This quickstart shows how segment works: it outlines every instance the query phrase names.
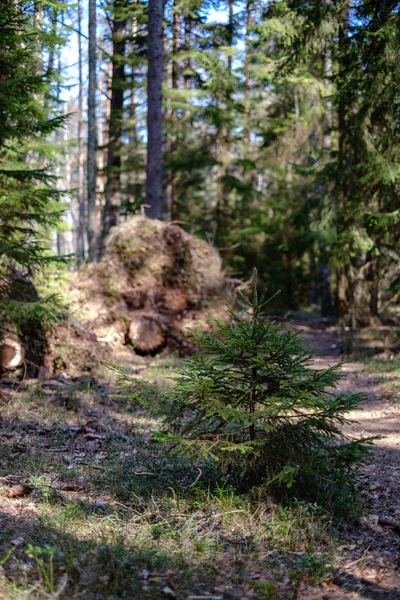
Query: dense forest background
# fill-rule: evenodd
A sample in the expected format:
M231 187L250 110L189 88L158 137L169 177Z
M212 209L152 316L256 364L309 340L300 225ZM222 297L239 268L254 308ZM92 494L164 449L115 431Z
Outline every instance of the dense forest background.
M284 310L310 305L320 307L322 316L356 327L375 324L383 311L396 306L399 290L399 194L400 50L399 3L394 1L268 1L126 0L76 2L8 0L1 9L0 156L1 247L4 264L31 267L49 259L49 250L58 256L75 255L69 266L74 269L101 256L109 229L137 211L175 222L217 246L232 277L248 278L254 265L271 292L282 289L276 306Z
M335 600L399 599L400 553L399 409L400 405L400 0L0 0L0 597L6 600L91 599Z

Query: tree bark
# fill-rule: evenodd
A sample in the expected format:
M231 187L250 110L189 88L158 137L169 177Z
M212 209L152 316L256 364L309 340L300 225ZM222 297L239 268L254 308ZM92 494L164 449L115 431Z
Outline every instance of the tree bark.
M107 177L105 188L105 205L103 211L101 245L104 249L104 241L111 228L118 224L121 205L120 177L121 171L122 129L125 73L125 58L127 17L126 12L121 12L126 8L125 0L114 0L114 9L112 39L112 67L109 134L106 171Z
M342 195L345 195L344 172L346 164L346 147L345 149L347 133L347 106L342 93L339 97L338 116L339 142L339 163L342 187ZM340 12L339 35L339 78L343 80L347 66L348 56L347 58L349 42L348 36L349 14L349 0L347 0Z
M43 69L42 46L41 42L43 37L39 34L43 32L44 13L43 2L34 0L33 5L34 10L33 19L33 24L36 36L35 36L34 41L35 55L36 69L37 75L42 74ZM16 1L15 3L17 6L18 4Z
M250 42L251 14L251 0L247 0L246 5L246 23L245 46L245 117L244 134L243 139L245 144L248 145L250 141L249 121L250 105L251 90L250 73Z
M149 0L148 5L148 81L147 144L146 187L146 214L151 218L162 220L163 195L162 184L162 137L163 132L162 105L163 52L163 0Z
M347 107L343 94L339 88L338 121L338 134L339 142L338 165L338 178L337 201L336 211L338 224L338 232L340 236L342 227L341 220L345 199L347 195L346 182L346 149L347 127L346 111ZM339 82L343 80L346 71L349 40L348 39L349 0L346 0L339 14L339 45L338 52L339 72L338 76ZM343 324L349 309L349 291L351 287L351 283L349 280L349 268L343 266L338 269L337 276L337 315L343 326Z
M87 155L87 184L88 206L88 258L89 262L93 262L97 260L98 251L97 250L97 217L96 194L96 92L96 66L97 61L96 50L96 0L89 0L89 32L88 55L89 84L88 95L88 132Z
M133 205L136 199L135 194L135 185L137 182L137 148L138 144L137 119L137 108L136 87L135 74L132 67L132 70L130 76L130 90L129 117L128 136L129 140L128 151L128 160L130 167L128 172L129 192L129 203ZM138 27L136 11L134 12L131 23L130 32L131 36L128 53L134 55L137 39ZM134 4L136 5L137 0L134 0Z
M173 89L178 89L179 85L179 81L180 71L177 55L180 49L180 17L176 0L175 0L174 4L173 25L173 54L174 56L172 64L172 85Z
M84 192L84 157L83 120L83 63L82 40L82 11L81 0L78 0L78 80L79 84L78 93L78 179L78 211L79 215L77 237L77 255L78 267L84 263L85 259L85 244L86 222L86 216Z
M331 283L331 271L329 263L329 247L321 242L318 242L318 261L319 289L321 308L321 317L329 319L335 317L335 309L332 296ZM325 111L323 123L323 152L328 160L331 152L332 144L332 136L333 112L332 101L328 96L325 101ZM332 56L332 49L330 45L325 48L324 59L324 85L326 93L329 94L329 89L332 84L333 69ZM325 0L326 5L330 4L331 0Z
M49 49L49 53L47 71L46 77L50 78L54 69L55 51L56 51L55 44L52 42ZM53 8L51 15L51 28L52 36L56 37L57 33L57 8Z
M190 15L186 15L184 21L185 30L184 33L184 47L186 52L189 52L191 48L191 19ZM191 63L190 58L188 55L185 60L184 69L184 90L190 90L191 86Z
M215 216L215 242L217 246L223 243L223 231L226 208L229 202L229 189L226 183L225 177L230 173L229 155L232 137L232 133L229 127L226 123L222 122L216 139L218 164L217 173L217 202ZM233 0L228 0L228 7L227 43L230 49L233 49L234 35L233 10ZM229 86L225 97L220 98L219 103L222 100L224 110L228 112L232 110L231 102L232 88ZM232 75L232 57L229 53L228 58L228 67L229 75Z
M233 14L233 0L228 0L228 36L227 45L231 48L233 48L234 31ZM232 71L232 55L228 55L228 67L231 74Z
M309 304L313 305L317 304L318 299L317 288L317 267L315 253L314 245L312 245L310 249L309 256L310 285L309 290Z
M332 116L333 110L331 97L327 96L325 103L324 128L323 135L323 145L326 153L330 153L332 145ZM329 89L332 83L333 68L332 57L332 49L328 47L325 49L324 64L324 85L326 93L329 94Z
M100 91L99 97L97 101L96 112L96 130L97 134L96 141L96 194L98 201L98 217L102 218L102 214L104 201L104 193L106 181L106 159L107 155L105 146L108 142L108 126L109 122L108 107L110 103L108 95L108 91L110 89L111 75L108 77L104 70L100 69L97 86ZM101 236L102 224L102 220L99 225L98 248L100 256L102 251L102 240ZM101 65L103 59L101 51L98 50L98 64ZM103 94L106 89L107 94ZM111 64L111 60L108 62Z
M173 26L173 51L174 59L172 65L172 89L179 89L180 71L179 63L177 58L180 48L180 31L181 23L176 0L174 3ZM178 193L177 186L177 174L175 169L172 169L170 180L171 190L171 197L170 216L171 220L175 220L177 216ZM174 157L177 151L177 134L178 118L177 111L173 109L172 114L172 124L171 147L171 156Z
M321 317L323 318L330 319L335 317L335 313L331 288L331 270L328 262L329 248L325 245L319 242L318 272L319 274L319 288L321 303Z

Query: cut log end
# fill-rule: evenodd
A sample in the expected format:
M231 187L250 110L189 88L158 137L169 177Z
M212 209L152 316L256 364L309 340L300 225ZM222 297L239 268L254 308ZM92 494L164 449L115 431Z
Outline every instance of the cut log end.
M22 346L18 340L6 337L0 340L0 371L3 372L12 371L18 368L23 363L24 354Z
M185 291L178 288L167 288L162 291L159 301L162 310L167 313L172 314L177 314L185 312L188 308L188 300L187 295Z
M138 354L151 355L157 353L165 344L165 338L160 325L154 318L148 317L139 317L131 321L128 332L128 339Z

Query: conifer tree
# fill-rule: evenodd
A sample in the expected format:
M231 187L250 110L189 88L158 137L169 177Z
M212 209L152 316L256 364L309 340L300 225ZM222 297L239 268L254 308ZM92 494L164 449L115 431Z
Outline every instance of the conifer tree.
M98 236L97 213L96 184L96 156L97 144L96 121L96 92L97 70L96 47L96 0L89 0L89 10L88 65L89 76L88 99L88 129L87 152L87 191L88 213L88 258L89 262L93 262L97 260L98 252Z
M379 283L393 264L390 255L397 252L398 219L395 206L389 199L398 190L398 178L393 161L397 147L393 137L398 119L397 93L394 87L384 85L382 77L388 68L393 75L391 81L396 80L398 71L396 38L398 29L395 25L398 2L340 3L333 1L319 4L280 2L271 7L272 27L281 34L276 46L283 51L277 75L293 76L305 67L314 77L319 65L324 64L324 79L330 78L331 92L321 99L326 113L331 112L331 151L323 161L317 160L307 174L314 188L316 215L313 226L325 264L328 260L334 272L337 314L340 320L356 327L377 322ZM328 43L332 61L326 73L326 50ZM385 227L385 236L379 235ZM386 104L390 95L392 103ZM329 247L329 257L326 252L325 247Z
M356 407L362 398L361 394L332 393L342 376L339 364L320 370L312 367L313 356L305 346L299 334L266 318L262 312L268 302L265 294L258 298L255 275L253 279L253 295L251 300L241 297L249 309L241 314L229 309L232 322L228 325L214 321L214 333L193 332L193 338L200 351L187 359L172 379L171 386L161 391L145 382L121 375L121 385L130 395L163 418L164 432L154 434L161 441L170 443L182 452L206 459L215 459L236 484L250 486L267 484L269 490L283 498L292 494L332 505L343 495L339 503L346 509L353 496L352 483L355 469L367 451L366 441L347 441L341 428L349 411Z
M54 176L49 168L42 167L48 145L44 143L48 137L63 124L64 116L50 116L49 79L50 71L46 69L44 75L38 71L38 50L34 16L29 1L17 4L8 2L0 12L0 30L2 43L0 49L0 120L2 124L0 135L0 307L3 327L32 317L46 322L55 316L52 306L43 302L29 294L13 294L13 280L23 278L53 259L50 253L50 231L58 226L62 208L60 202L60 192L56 189Z
M121 207L121 182L123 115L123 106L125 82L125 68L126 58L125 53L127 38L127 25L128 17L127 4L125 0L115 0L112 6L112 54L111 58L112 64L111 89L109 124L109 138L107 150L107 163L106 170L107 178L105 188L105 204L103 209L102 218L101 247L105 246L104 241L111 228L118 224Z

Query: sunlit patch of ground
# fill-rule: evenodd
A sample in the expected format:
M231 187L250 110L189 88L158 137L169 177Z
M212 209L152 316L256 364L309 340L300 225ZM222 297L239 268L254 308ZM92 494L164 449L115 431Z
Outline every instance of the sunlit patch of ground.
M307 585L330 577L332 549L331 522L314 507L304 503L287 510L261 498L240 497L212 470L208 473L186 460L169 455L163 446L154 443L151 433L158 426L142 409L119 396L113 397L107 384L84 377L73 381L27 382L13 385L1 384L2 416L0 431L1 521L0 544L0 597L9 600L28 598L143 599L207 597L224 599L255 598L291 598ZM143 376L164 384L176 360L154 361ZM21 483L30 487L12 498L13 490Z
M346 356L343 370L347 375L340 383L338 390L351 393L362 392L366 399L349 416L353 422L345 426L345 432L352 437L380 436L375 442L371 458L362 468L359 475L359 482L363 489L366 502L365 513L359 526L348 534L348 543L339 547L334 563L335 576L332 580L314 590L308 589L298 597L303 600L316 598L358 600L365 598L372 599L400 600L400 535L393 529L380 526L378 522L381 517L396 521L400 521L400 364L397 359L369 358L355 362ZM319 368L325 368L341 361L340 351L341 347L339 335L334 328L327 329L303 327L310 346L321 353L314 363Z
M0 599L39 598L135 599L192 598L237 599L323 598L328 599L399 598L399 538L395 531L378 525L378 517L399 518L399 403L395 392L400 383L397 370L368 362L344 365L349 377L341 383L341 389L366 393L368 400L352 416L357 422L346 430L353 435L382 435L371 458L361 469L360 482L366 489L366 512L360 523L339 531L318 509L303 502L292 508L280 507L255 494L250 498L236 495L211 467L207 473L188 461L169 455L163 446L154 443L152 433L158 426L142 408L112 394L114 375L104 367L97 380L90 377L42 383L35 381L0 386L2 415L0 426L1 525L0 536ZM166 384L178 359L121 361L136 376ZM306 332L322 354L315 363L322 368L339 360L339 340L335 331L309 327ZM19 483L29 484L28 493L10 498L11 490Z

